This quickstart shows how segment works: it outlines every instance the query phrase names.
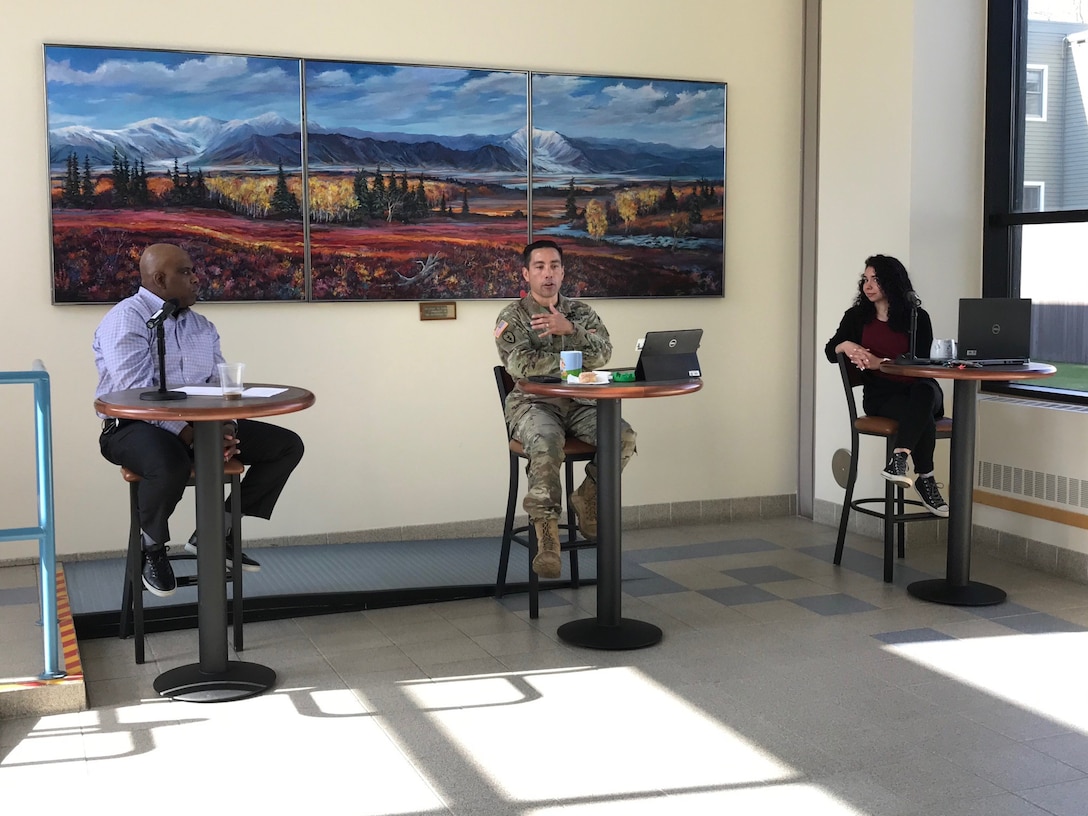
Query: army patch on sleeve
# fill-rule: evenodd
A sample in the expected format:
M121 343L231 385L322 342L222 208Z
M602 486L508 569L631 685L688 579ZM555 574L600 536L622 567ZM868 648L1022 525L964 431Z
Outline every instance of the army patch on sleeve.
M503 320L495 327L494 332L494 337L499 338L508 327L508 321Z
M502 336L503 341L509 344L514 344L516 339L514 333L510 331L506 331Z

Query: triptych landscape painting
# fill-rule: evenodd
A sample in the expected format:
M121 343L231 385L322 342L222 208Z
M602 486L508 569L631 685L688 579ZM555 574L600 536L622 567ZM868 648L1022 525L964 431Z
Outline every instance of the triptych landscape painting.
M680 297L723 295L726 87L720 83L585 76L46 45L45 49L55 303L110 303L126 297L138 287L138 258L144 247L159 240L180 244L193 256L202 301L336 301L516 298L522 291L520 249L527 241L551 236L565 247L566 294L577 297Z

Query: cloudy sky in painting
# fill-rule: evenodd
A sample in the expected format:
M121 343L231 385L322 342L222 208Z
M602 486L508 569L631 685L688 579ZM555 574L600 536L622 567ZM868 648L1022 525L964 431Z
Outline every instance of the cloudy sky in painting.
M47 46L45 52L50 129L80 124L99 129L118 129L148 118L186 119L203 115L227 121L249 119L271 113L297 123L300 115L300 60L155 51ZM526 72L306 61L308 120L330 130L349 128L382 133L506 135L526 125ZM724 147L725 137L725 86L720 83L651 79L533 74L532 82L534 127L574 137L626 138L685 147Z
M403 132L417 134L460 135L469 133L506 135L526 125L527 74L520 72L487 71L439 67L419 67L306 61L307 119L329 129L352 128L375 132Z
M206 116L229 121L274 113L296 123L299 119L300 101L299 60L167 52L47 46L45 55L50 128L79 125L100 129L118 129L143 119L155 117L177 119Z
M670 80L534 74L532 82L534 128L557 131L569 137L600 137L633 139L644 142L658 142L686 148L725 147L725 84Z

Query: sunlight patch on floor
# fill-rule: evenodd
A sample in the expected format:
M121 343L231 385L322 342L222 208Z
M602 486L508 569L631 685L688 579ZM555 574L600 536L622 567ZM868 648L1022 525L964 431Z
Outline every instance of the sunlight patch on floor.
M635 669L623 667L513 673L404 684L405 691L472 765L487 777L497 792L515 802L593 802L594 811L612 799L631 809L638 800L754 786L765 793L767 785L793 782L797 777L795 770Z
M1084 692L1088 681L1088 632L1021 634L1007 636L908 643L885 647L890 651L956 680L984 691L995 697L1064 724L1070 728L1088 732L1088 695Z

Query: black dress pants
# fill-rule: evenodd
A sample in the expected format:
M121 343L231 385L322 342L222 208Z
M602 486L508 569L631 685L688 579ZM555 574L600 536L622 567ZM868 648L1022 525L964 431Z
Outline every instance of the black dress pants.
M934 468L933 456L936 442L936 419L943 416L943 392L934 380L918 379L908 384L890 383L875 393L863 393L863 408L866 414L894 419L899 423L894 446L910 449L916 473L931 473Z
M155 543L164 544L171 539L168 521L184 492L193 465L192 452L176 435L145 422L132 421L102 433L100 443L101 454L109 461L139 474L142 479L137 488L141 528ZM238 459L248 467L240 486L242 514L268 519L288 479L305 452L301 437L287 429L260 421L241 419L238 423ZM223 508L229 509L229 497Z

